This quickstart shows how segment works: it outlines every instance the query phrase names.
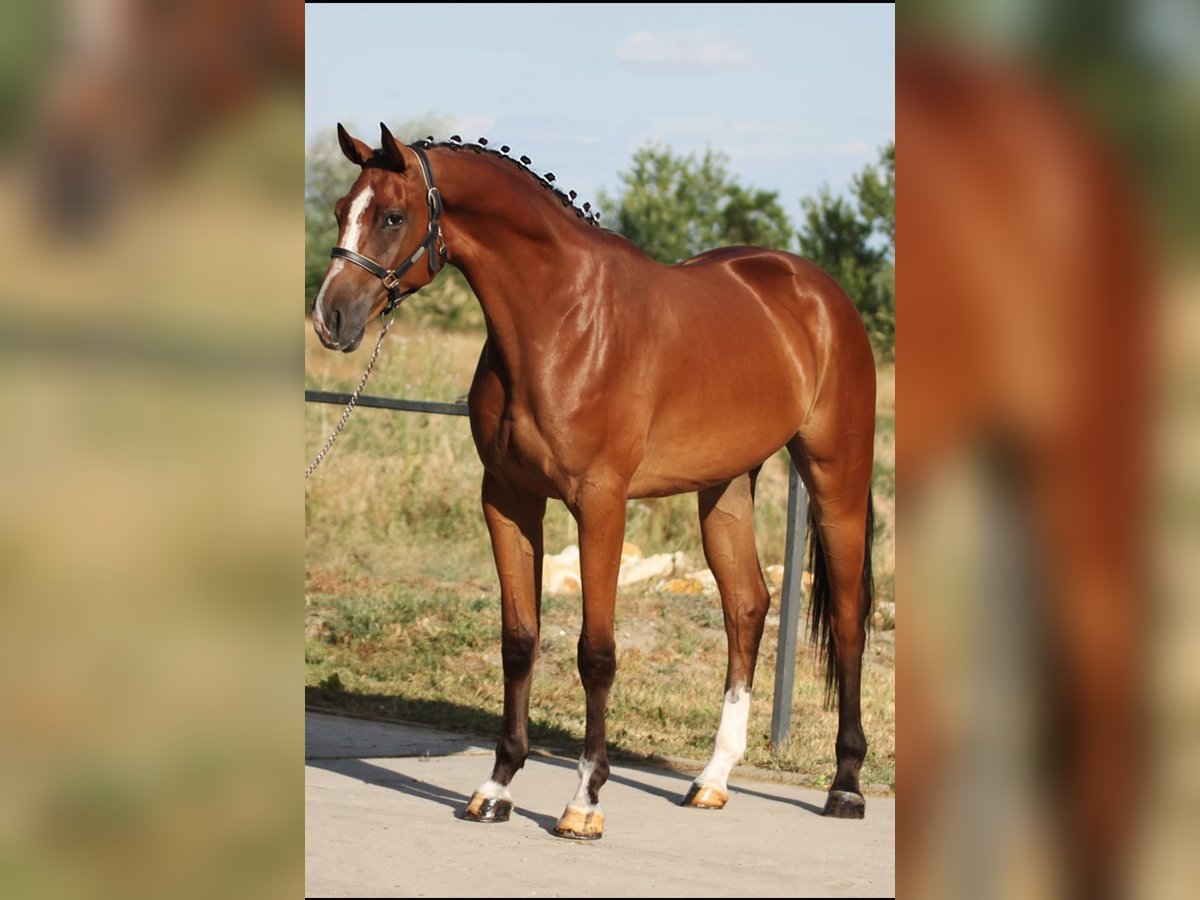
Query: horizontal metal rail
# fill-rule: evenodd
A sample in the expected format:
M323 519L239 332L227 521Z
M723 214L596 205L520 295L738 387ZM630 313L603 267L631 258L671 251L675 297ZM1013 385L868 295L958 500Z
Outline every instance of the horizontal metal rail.
M388 409L392 410L462 416L468 416L468 406L464 403L451 403L400 399L367 395L359 395L356 406ZM305 401L310 402L341 405L349 404L351 394L311 390L305 390Z

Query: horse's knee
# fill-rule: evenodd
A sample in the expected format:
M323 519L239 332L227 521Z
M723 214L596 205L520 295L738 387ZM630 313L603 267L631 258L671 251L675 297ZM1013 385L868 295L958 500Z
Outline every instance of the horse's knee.
M602 642L589 641L585 636L581 636L578 646L578 670L585 688L596 686L601 687L611 686L616 673L616 655L615 642L610 640Z
M502 663L505 679L522 679L530 673L535 659L538 646L537 635L526 629L505 630L502 636Z

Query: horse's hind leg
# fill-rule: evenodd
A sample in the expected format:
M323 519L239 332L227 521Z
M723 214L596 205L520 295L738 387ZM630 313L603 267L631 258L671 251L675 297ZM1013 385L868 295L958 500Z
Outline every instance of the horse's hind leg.
M704 555L717 581L721 596L728 643L728 662L723 709L711 760L689 789L681 805L697 808L721 809L727 801L727 778L745 750L751 691L760 641L770 600L758 560L753 529L753 493L757 470L698 493Z
M502 822L508 819L512 809L512 799L507 787L528 756L528 715L533 666L538 650L540 623L541 570L543 551L543 520L546 500L523 491L489 474L485 474L482 492L483 509L493 548L501 589L502 619L502 657L505 685L503 722L492 776L474 792L463 814L466 819L483 822Z
M844 439L836 452L824 457L809 456L797 437L788 447L810 489L816 527L810 534L814 562L811 631L814 642L820 643L827 662L826 677L829 691L837 688L839 720L836 744L837 769L823 814L831 817L862 818L866 809L859 782L859 771L868 747L861 723L861 665L873 589L869 555L872 536L870 487L873 429L855 432L864 436L857 446Z

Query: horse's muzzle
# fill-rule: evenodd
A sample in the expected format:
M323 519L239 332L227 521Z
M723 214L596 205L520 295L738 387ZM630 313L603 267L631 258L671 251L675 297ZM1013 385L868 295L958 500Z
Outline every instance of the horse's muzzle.
M361 344L365 331L365 323L348 322L339 309L330 310L328 320L315 310L312 319L314 330L322 344L328 349L352 352Z

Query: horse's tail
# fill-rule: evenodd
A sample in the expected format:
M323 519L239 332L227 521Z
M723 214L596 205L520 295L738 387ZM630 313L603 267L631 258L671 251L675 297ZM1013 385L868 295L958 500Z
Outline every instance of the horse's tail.
M810 506L808 530L809 566L812 572L812 582L809 627L809 640L817 652L819 661L823 660L825 665L825 707L833 706L837 681L837 668L836 649L831 626L832 616L832 593L824 550L813 512ZM872 552L874 520L872 495L868 492L868 503L864 535L865 549L860 591L860 609L865 628L869 630L875 592L872 565Z

